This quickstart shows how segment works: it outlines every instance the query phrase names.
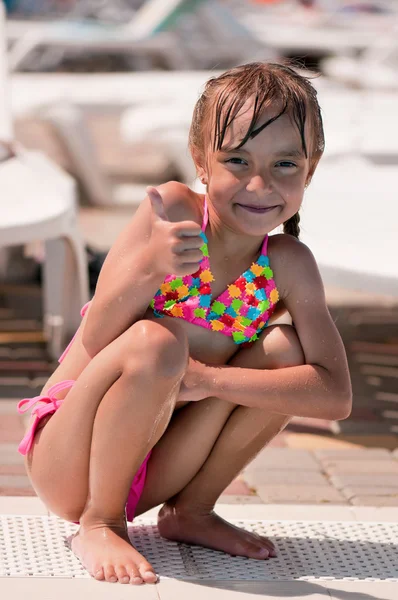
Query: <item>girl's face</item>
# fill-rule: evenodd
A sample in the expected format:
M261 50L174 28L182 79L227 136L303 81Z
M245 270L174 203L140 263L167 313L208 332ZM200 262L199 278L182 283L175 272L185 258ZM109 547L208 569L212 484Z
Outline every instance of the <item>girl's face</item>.
M214 152L211 148L207 156L206 166L201 171L207 182L208 195L214 212L223 224L232 230L251 235L264 235L290 218L299 210L302 202L305 186L309 178L310 160L305 157L299 132L288 114L284 114L262 130L261 126L280 113L280 107L271 107L265 110L256 124L252 136L239 150L233 150L245 136L251 120L252 111L251 104L244 107L227 130L222 149ZM306 132L307 155L310 147L310 134L307 119Z

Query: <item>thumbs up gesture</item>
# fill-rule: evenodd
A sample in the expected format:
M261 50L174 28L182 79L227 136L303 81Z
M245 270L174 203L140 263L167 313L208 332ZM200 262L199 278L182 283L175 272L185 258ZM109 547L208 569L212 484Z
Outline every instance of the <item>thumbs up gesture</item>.
M201 230L200 226L194 221L188 221L170 222L167 216L162 197L158 190L154 187L148 187L146 191L150 200L152 209L152 229L150 241L151 250L157 262L156 267L165 274L186 275L196 272L203 257L203 253L200 249L204 242L200 236Z

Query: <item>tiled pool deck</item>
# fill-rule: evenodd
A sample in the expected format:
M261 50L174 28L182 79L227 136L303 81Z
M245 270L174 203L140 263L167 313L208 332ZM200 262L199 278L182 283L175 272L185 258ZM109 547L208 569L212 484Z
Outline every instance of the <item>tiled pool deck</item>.
M335 552L341 550L338 563L348 565L350 576L343 578L335 575L334 562L330 561L330 574L327 561L320 559L305 535L314 520L320 522L327 529L333 527L335 531L363 530L372 526L378 539L378 529L388 531L388 526L382 523L394 523L396 528L396 508L386 507L379 508L335 505L331 506L312 505L256 504L227 504L219 503L215 509L221 516L230 520L275 521L280 526L301 528L304 534L285 540L280 539L277 548L290 542L290 547L301 547L302 555L290 554L292 563L299 566L300 579L293 580L293 576L275 576L278 558L267 561L255 561L257 570L263 568L263 575L252 580L245 576L240 579L226 576L220 577L220 570L216 568L221 554L208 552L207 563L212 562L208 570L218 572L218 577L204 578L161 577L157 585L133 586L98 582L90 578L73 577L0 577L0 592L3 599L24 600L27 595L34 600L68 599L72 596L77 599L86 599L90 593L98 600L121 600L125 598L140 598L148 600L198 600L204 598L211 600L246 600L258 598L270 599L287 597L293 600L309 596L312 600L395 600L398 596L398 568L390 567L389 581L374 577L373 570L377 562L377 556L372 561L372 552L377 540L367 538L354 542L354 554L359 549L369 557L370 570L366 571L366 565L352 559L349 546L344 541L343 536L321 542L321 548L334 543ZM45 519L49 513L38 498L2 497L0 501L0 515L42 515ZM391 543L388 549L392 566L391 553L397 554L397 544ZM238 559L240 568L250 568L246 559ZM154 519L158 509L154 509L143 516ZM323 570L314 570L315 561L324 563Z

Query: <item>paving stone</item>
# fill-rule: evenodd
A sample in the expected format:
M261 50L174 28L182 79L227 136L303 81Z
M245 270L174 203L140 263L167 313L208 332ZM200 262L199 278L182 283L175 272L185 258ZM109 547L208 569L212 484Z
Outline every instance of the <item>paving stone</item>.
M398 435L390 432L390 433L381 435L375 433L357 434L353 435L349 434L341 434L338 438L352 447L362 446L371 448L376 447L382 447L391 451L398 447Z
M385 486L377 487L368 485L370 486L349 486L342 489L341 492L348 500L355 496L385 496L398 497L398 486L391 486L389 487Z
M226 495L250 495L251 493L250 489L247 484L243 480L239 479L235 479L224 491L223 494Z
M316 471L273 470L265 469L246 472L243 473L244 478L247 483L252 486L255 487L262 484L279 484L294 485L302 483L304 480L307 484L314 485L328 485L329 483L327 477L320 472Z
M375 448L347 449L323 448L314 450L314 454L318 460L322 463L322 465L330 461L339 460L364 460L366 461L375 459L380 460L386 460L391 459L392 453L383 448Z
M310 418L306 417L293 417L289 423L286 428L287 431L304 432L318 431L320 433L324 432L328 433L332 431L332 421L323 419Z
M350 499L350 503L353 505L361 506L372 506L376 507L387 506L394 506L398 507L398 497L394 498L389 496L356 496ZM398 509L395 518L395 520L398 519Z
M25 466L24 464L11 464L1 465L0 463L0 475L26 475L26 471Z
M36 494L33 488L31 487L20 487L4 486L0 485L0 496L36 496Z
M359 434L386 434L390 433L391 424L387 421L372 422L360 420L355 421L347 419L334 422L333 427L333 433L337 435L342 434L348 434L352 435Z
M396 508L394 507L384 507L366 506L350 505L350 510L354 516L354 520L366 522L372 521L375 522L395 522L398 520Z
M0 496L0 514L5 515L49 515L49 513L43 502L36 496L35 497L30 494L29 496Z
M266 503L281 503L292 504L296 503L319 504L325 503L340 504L348 504L346 498L337 490L331 486L296 485L292 486L286 485L277 485L262 485L258 486L257 491L258 496Z
M316 471L320 471L321 467L310 451L285 448L271 448L267 447L247 466L246 471L252 471L266 468L272 470L295 470Z
M217 501L217 503L224 504L238 504L242 505L251 504L264 504L264 503L259 496L255 494L247 495L242 495L222 494Z
M392 460L371 460L367 461L359 460L343 460L341 461L335 460L328 463L324 462L324 470L330 475L349 473L362 474L367 474L371 478L372 474L396 474L398 478L398 462L391 459Z
M19 415L2 414L0 421L0 443L7 443L18 442L24 437L24 427L21 419Z
M0 487L15 487L15 488L19 487L24 488L22 487L27 487L31 486L29 478L25 475L0 475Z
M357 447L359 445L365 445L362 440L357 441L356 436L351 436L350 440L346 436L342 439L335 436L328 436L316 434L307 434L290 432L287 437L286 442L286 446L290 449L302 449L309 450L313 452L317 449L321 448L326 449L349 449ZM392 436L393 440L392 447L396 448L398 437ZM383 444L384 445L385 436L382 436ZM378 441L378 445L380 445L380 441Z
M0 415L4 415L9 414L16 415L20 414L17 411L17 405L19 401L18 399L10 399L0 398Z
M358 475L350 473L351 474L344 474L334 475L330 478L330 482L339 490L354 485L367 487L371 484L375 487L398 487L398 478L396 475L388 474L383 474L379 475L373 474L369 475L365 474L358 474Z
M24 457L18 451L18 444L14 443L0 443L0 463L4 465L5 464L24 464Z

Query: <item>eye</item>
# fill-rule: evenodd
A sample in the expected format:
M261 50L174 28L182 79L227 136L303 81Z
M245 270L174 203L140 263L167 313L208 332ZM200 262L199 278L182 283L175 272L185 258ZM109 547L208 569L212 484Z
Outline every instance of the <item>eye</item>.
M298 166L294 163L290 161L281 161L276 164L277 167L288 168L296 167Z
M233 157L233 158L228 159L224 162L228 163L241 165L243 164L247 164L245 160L241 158L237 157ZM239 161L237 162L231 162L233 161Z

